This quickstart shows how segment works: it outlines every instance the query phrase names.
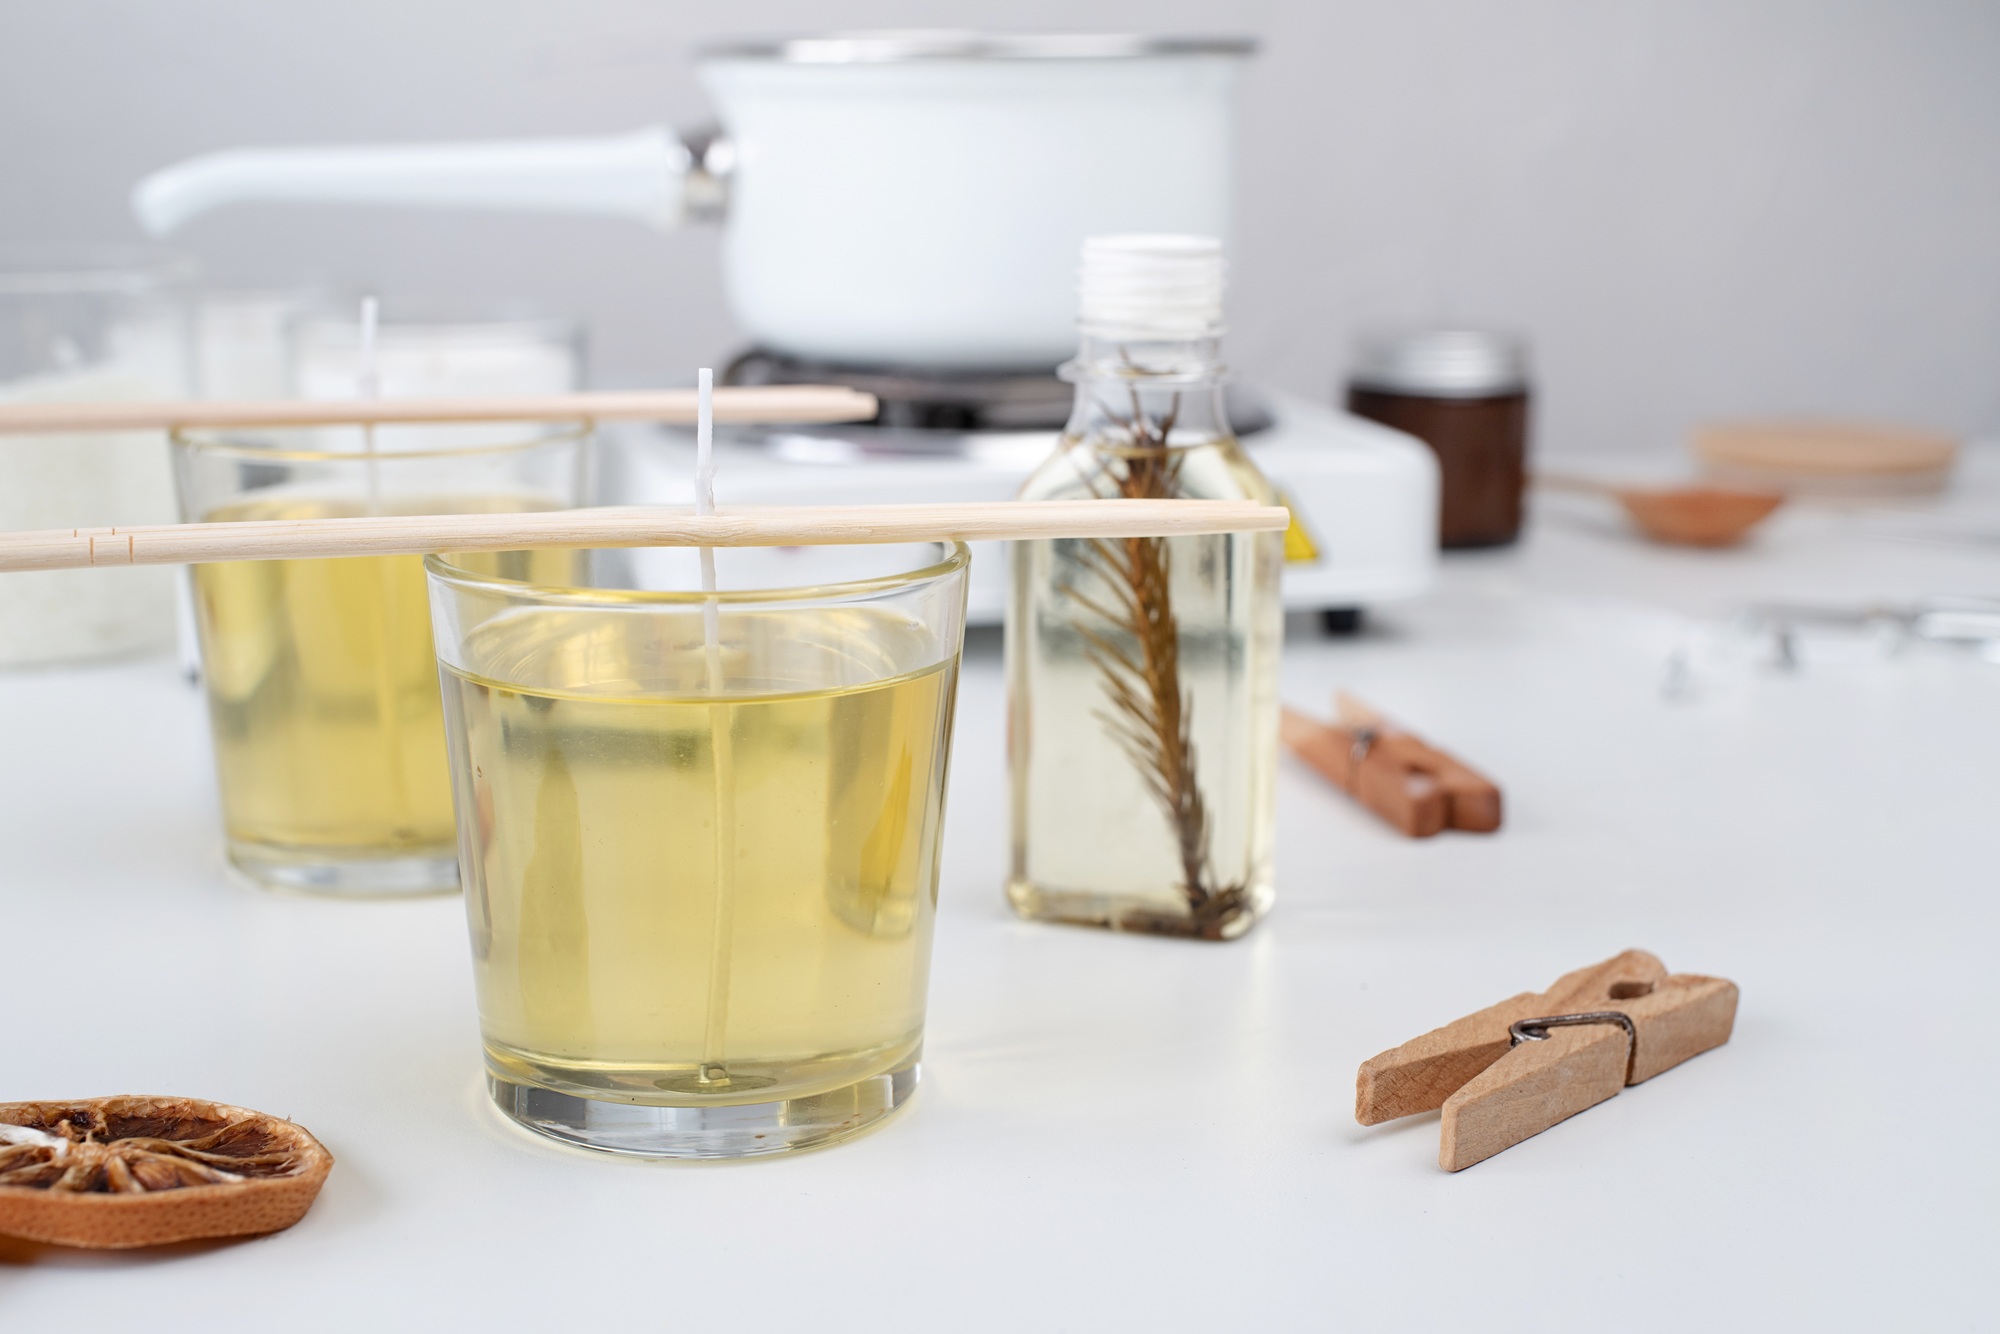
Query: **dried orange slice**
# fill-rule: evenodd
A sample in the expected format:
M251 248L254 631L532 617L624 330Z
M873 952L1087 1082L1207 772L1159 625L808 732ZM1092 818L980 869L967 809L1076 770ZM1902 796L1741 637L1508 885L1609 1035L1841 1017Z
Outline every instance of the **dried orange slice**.
M122 1096L78 1101L0 1103L0 1234L74 1247L121 1249L196 1239L267 1233L289 1227L305 1215L332 1165L332 1156L307 1130L291 1122L239 1107L187 1099Z

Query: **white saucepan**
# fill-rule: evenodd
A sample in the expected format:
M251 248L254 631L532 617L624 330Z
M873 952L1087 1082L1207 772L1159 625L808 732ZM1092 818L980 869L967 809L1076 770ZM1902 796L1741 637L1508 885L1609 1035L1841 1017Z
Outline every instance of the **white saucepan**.
M194 158L149 176L134 189L134 206L148 230L161 234L206 211L251 199L529 209L629 216L662 226L726 216L725 279L735 316L761 347L809 360L864 366L1022 368L1052 365L1074 347L1075 259L1086 235L1140 230L1225 235L1230 194L1231 90L1238 67L1254 46L1245 39L881 33L721 45L701 52L697 73L718 108L722 132L681 138L660 127L614 137L460 144L232 150Z

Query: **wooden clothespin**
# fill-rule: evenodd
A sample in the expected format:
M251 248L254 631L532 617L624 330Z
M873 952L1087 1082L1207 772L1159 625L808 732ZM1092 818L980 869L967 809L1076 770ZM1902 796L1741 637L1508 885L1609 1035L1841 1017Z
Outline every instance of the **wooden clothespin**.
M1359 1067L1355 1118L1365 1126L1441 1107L1440 1167L1455 1172L1485 1159L1729 1039L1737 1006L1738 987L1724 978L1673 974L1651 953L1633 949L1592 967L1566 974L1545 992L1520 994L1377 1055Z
M1471 832L1492 832L1501 826L1501 793L1494 783L1453 756L1394 726L1368 706L1343 692L1337 698L1337 722L1329 726L1288 709L1281 714L1281 738L1302 759L1409 837L1427 838L1448 827Z

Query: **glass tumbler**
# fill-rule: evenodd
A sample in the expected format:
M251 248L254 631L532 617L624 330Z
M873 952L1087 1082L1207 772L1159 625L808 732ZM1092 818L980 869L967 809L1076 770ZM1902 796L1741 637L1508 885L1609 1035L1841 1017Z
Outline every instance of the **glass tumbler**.
M136 256L78 255L61 264L22 267L0 260L0 403L37 404L154 400L186 394L186 344L177 268ZM0 530L29 530L171 522L174 506L166 435L158 431L93 431L0 436ZM0 577L0 667L37 666L155 652L173 643L175 573L164 567L22 572Z
M739 1157L796 1150L848 1137L898 1107L915 1088L924 1024L949 739L963 629L967 552L961 544L817 549L810 588L731 588L729 572L771 568L754 553L717 552L725 592L699 593L692 551L588 552L574 584L490 576L452 555L427 558L489 1091L508 1117L551 1138L614 1152L655 1157Z
M343 895L400 895L451 891L459 882L438 680L421 556L218 562L194 567L195 620L208 699L228 857L233 867L269 888ZM587 432L579 426L456 426L375 432L359 426L175 437L176 476L183 520L212 522L557 509L576 506L584 493ZM561 550L467 556L479 568L531 578L563 578L575 557Z

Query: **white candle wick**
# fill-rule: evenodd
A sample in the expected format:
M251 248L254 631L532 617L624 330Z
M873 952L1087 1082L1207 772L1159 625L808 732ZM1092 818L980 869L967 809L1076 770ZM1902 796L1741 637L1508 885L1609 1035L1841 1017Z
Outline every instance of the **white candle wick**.
M380 388L376 349L379 311L377 297L370 295L362 298L360 314L357 377L359 395L365 402L378 399ZM381 482L376 457L375 427L371 423L363 425L367 503L369 515L379 514L381 507Z
M733 970L734 866L737 855L731 709L725 704L715 548L704 546L699 549L701 586L706 595L702 607L704 650L710 706L710 743L714 766L715 902L712 924L708 993L700 1079L730 1086L725 1062L731 977ZM695 513L713 515L715 465L712 436L713 371L706 367L698 369L695 496Z
M714 484L715 468L712 437L712 411L713 377L711 368L701 368L698 372L698 395L695 511L699 515L712 515L714 511Z
M715 514L716 506L716 373L704 366L694 374L694 511L698 514ZM708 647L708 689L722 689L722 611L712 597L702 604L702 635ZM702 592L716 592L716 549L706 545L702 550Z
M377 337L379 310L377 298L371 295L363 298L361 303L357 376L359 395L363 400L373 400L379 397L380 389L377 361Z

